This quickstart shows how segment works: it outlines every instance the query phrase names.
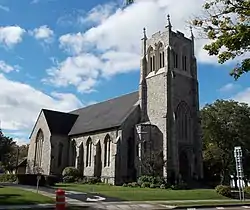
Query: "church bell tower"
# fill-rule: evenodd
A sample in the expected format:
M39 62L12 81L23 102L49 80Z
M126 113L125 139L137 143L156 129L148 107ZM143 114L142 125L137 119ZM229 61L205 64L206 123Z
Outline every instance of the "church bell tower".
M140 137L138 142L141 155L147 152L140 144L149 141L148 147L152 150L162 151L164 161L166 161L166 165L163 166L162 175L170 180L182 180L187 182L194 178L203 178L202 163L202 144L200 134L198 82L197 77L197 70L196 59L194 53L194 37L191 30L191 38L186 38L182 32L173 32L169 15L168 22L163 32L157 32L148 39L145 28L143 32L141 60L141 66L139 88L139 100L141 110ZM142 135L141 133L147 133L147 135Z

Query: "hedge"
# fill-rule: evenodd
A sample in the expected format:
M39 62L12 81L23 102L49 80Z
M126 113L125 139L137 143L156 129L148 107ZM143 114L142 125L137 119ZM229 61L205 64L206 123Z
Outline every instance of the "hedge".
M0 174L0 184L1 182L4 183L12 183L16 181L17 177L15 174Z

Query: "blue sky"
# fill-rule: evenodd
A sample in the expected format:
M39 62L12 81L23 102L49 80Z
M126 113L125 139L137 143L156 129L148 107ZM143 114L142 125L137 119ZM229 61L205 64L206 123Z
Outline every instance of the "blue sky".
M166 14L170 14L174 30L180 30L189 36L185 21L201 10L202 0L179 0L179 4L172 0L137 0L136 3L126 8L122 8L122 0L93 0L89 1L75 0L0 0L0 96L1 100L0 107L0 114L1 126L6 134L11 136L20 143L28 142L28 137L41 108L48 108L63 111L67 111L118 96L138 89L140 54L140 41L142 34L142 28L146 26L148 35L163 29L166 22ZM198 61L198 66L200 97L200 104L210 103L219 98L236 100L250 103L250 96L249 75L243 76L237 83L229 75L230 69L235 65L235 61L224 65L217 64L216 58L210 57L201 49L207 40L196 40L196 53Z

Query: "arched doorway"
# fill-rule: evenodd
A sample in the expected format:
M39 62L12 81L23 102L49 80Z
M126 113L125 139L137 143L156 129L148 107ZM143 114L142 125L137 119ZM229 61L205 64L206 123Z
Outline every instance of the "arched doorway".
M179 173L181 176L182 181L187 182L189 180L190 176L190 165L187 153L186 151L181 151L179 154Z

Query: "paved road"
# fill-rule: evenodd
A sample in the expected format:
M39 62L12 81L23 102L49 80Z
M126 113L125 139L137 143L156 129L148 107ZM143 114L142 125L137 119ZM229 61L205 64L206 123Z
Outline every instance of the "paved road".
M220 207L206 208L188 208L185 210L245 210L250 209L250 206L239 206L235 207Z

